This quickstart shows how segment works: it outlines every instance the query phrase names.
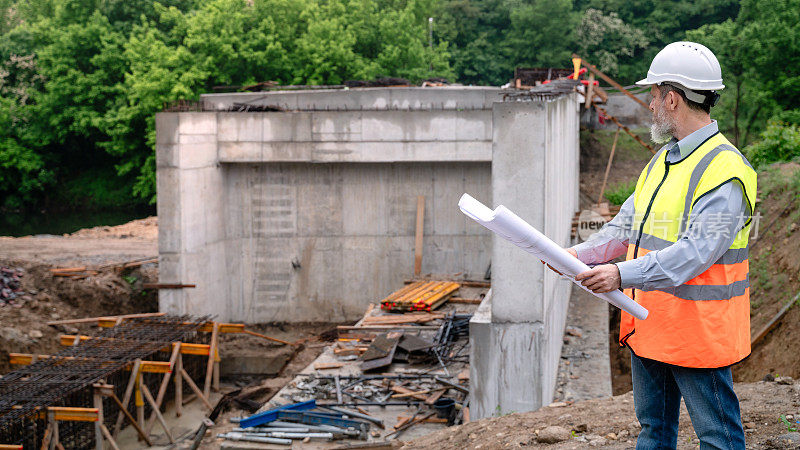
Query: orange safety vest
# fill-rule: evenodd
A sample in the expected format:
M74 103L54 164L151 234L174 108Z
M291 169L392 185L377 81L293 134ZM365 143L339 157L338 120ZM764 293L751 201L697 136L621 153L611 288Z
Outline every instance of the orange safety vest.
M639 320L622 311L619 345L627 345L638 356L684 367L701 368L724 367L740 361L750 354L750 337L748 240L751 222L749 216L730 247L709 269L680 286L653 290L625 289L627 295L649 310L647 319ZM649 252L661 250L677 242L685 232L694 205L700 198L729 182L737 182L741 184L751 214L756 191L756 173L741 153L718 132L705 141L688 156L677 162L667 163L665 147L654 156L639 177L634 194L635 214L632 237L628 247L627 260L643 256Z

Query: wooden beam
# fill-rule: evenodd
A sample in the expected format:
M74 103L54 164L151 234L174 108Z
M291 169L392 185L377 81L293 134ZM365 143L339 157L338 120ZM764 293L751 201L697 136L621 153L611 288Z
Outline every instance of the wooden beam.
M208 399L204 396L202 392L194 382L186 371L182 366L179 372L183 378L194 392L196 396L200 398L209 411L213 410L213 406L209 403Z
M629 135L641 145L649 150L653 154L657 153L650 145L645 142L638 136L632 132L629 128L622 124L613 116L607 113L605 109L599 106L595 103L593 103L596 109L606 116L610 118L615 124Z
M142 439L146 442L148 446L153 446L147 435L132 416L123 405L119 398L115 394L113 391L105 395L110 398L111 398L118 407L125 417L134 428L141 439Z
M211 346L207 363L206 369L206 373L203 392L206 398L210 398L210 391L213 374L213 368L216 351L218 344L218 332L219 328L218 323L214 322L210 345Z
M161 425L168 439L170 444L174 444L175 441L163 416L160 411L160 406L156 402L145 383L140 384L141 391L144 396L145 400L149 403L153 411Z
M119 318L127 319L132 318L143 318L164 316L166 312L156 312L154 313L143 313L112 316L91 317L74 319L67 319L47 322L47 325L59 325L66 324L87 323L96 322L104 319L111 320L115 320Z
M156 398L156 404L158 408L160 408L164 399L173 369L180 354L180 345L173 345L173 351L168 364L169 372L164 373ZM153 427L156 419L155 411L153 412L145 429L147 434L149 434Z
M640 105L649 111L649 105L648 105L640 99L627 90L621 85L609 77L594 66L582 58L581 59L581 64L588 69L593 73L601 78L612 86L625 94L634 100ZM578 57L578 54L573 54L573 58ZM591 104L591 99L587 99L588 100Z
M478 304L482 303L483 299L470 299L459 297L450 297L448 300L449 303L464 304Z
M127 384L118 416L115 425L113 436L116 437L120 432L124 416L123 415L122 410L127 410L128 404L132 396L139 370L142 361L140 359L136 359L133 364L131 375Z
M293 343L283 340L276 338L271 337L249 330L244 329L243 332L250 335L262 338L268 340L280 343L287 345L294 345Z
M182 355L179 350L178 358L175 365L175 376L173 377L175 390L175 407L176 417L180 417L182 414L183 389L182 380L183 378L180 373L183 369L183 359ZM179 347L182 345L179 341L175 346Z
M59 421L95 422L99 420L98 412L99 412L97 408L67 407L53 406L47 407L47 411L42 411L36 416L41 419L46 418L48 414L52 414L54 420Z

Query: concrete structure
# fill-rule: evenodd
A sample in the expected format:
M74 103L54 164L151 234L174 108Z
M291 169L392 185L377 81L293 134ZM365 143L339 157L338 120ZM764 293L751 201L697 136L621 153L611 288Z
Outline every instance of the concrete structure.
M495 235L492 244L492 290L473 318L470 328L471 356L471 415L476 418L508 413L534 410L551 401L554 390L571 283L558 277L530 255ZM571 219L578 206L578 133L579 113L576 93L535 101L497 103L494 108L492 180L492 207L503 204L559 244L569 246Z
M156 116L160 283L196 283L196 289L162 289L159 293L160 310L174 313L211 314L222 320L250 322L357 320L366 307L399 287L412 274L416 196L426 196L423 273L460 274L480 279L492 262L493 294L482 304L471 326L472 417L536 409L552 398L569 295L569 282L557 279L532 256L495 237L462 214L456 204L465 191L486 204L504 204L559 243L568 244L572 217L578 206L578 94L572 93L502 101L504 92L496 88L388 88L204 95L205 112L161 113ZM265 107L284 109L276 112L230 112Z
M203 97L210 112L162 113L157 115L157 175L159 227L160 282L197 284L195 289L159 291L161 311L216 315L219 319L252 322L293 321L343 321L359 318L367 306L396 289L412 275L417 194L426 196L423 273L463 273L476 279L483 276L491 260L489 232L464 217L455 205L466 190L486 199L491 193L492 104L502 98L498 88L382 88L348 91L335 90L211 95ZM284 112L223 112L236 104L292 108Z

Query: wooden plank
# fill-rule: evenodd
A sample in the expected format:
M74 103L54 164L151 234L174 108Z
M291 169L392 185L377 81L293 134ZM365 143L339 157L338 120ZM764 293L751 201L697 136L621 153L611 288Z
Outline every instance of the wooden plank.
M163 430L168 438L170 444L174 444L175 441L165 420L163 416L160 411L160 406L156 402L145 383L140 384L141 391L147 401L150 405L153 412L156 416L161 425Z
M183 389L181 372L183 369L183 359L180 351L175 365L175 371L176 375L173 377L174 381L175 395L175 409L176 417L180 417L182 415ZM176 346L181 346L181 343L177 343Z
M459 297L450 297L448 300L449 303L462 304L478 304L482 303L483 299L471 299Z
M210 398L210 391L213 372L214 356L215 358L216 351L218 344L218 323L214 322L212 334L210 344L211 342L211 347L208 358L206 368L206 373L203 392L206 398Z
M287 341L272 337L249 330L244 329L243 331L244 333L264 339L280 343L287 345L295 345L292 343Z
M420 398L416 395L429 394L434 390L430 389L426 389L426 390L407 392L409 393L401 393L393 394L392 393L391 398L400 398L411 397Z
M213 406L209 403L208 399L204 396L202 392L194 382L182 366L180 372L181 375L198 398L202 399L201 400L209 411L213 410Z
M595 103L593 103L596 109L609 118L620 128L624 131L641 145L647 149L653 154L657 153L650 145L643 141L640 137L635 134L627 127L619 122L616 117L611 115L603 108L599 106Z
M426 423L447 423L447 419L445 418L431 417L426 419L425 419L421 422ZM399 421L403 419L409 420L412 418L409 416L399 416L397 417L398 421Z
M418 313L405 313L407 314L396 315L374 316L367 317L362 321L362 325L381 325L392 324L415 323L423 323L439 319L446 317L442 314Z
M400 386L392 386L391 389L394 392L401 394L409 394L408 396L412 397L419 400L425 401L428 397L422 393L418 393L407 388Z
M425 197L421 195L417 197L416 231L415 236L415 249L414 253L415 257L414 266L414 275L418 277L421 273L423 245L424 214L425 204Z
M594 73L590 73L588 85L586 91L585 102L585 109L590 109L592 101L594 94L594 86L595 80Z
M148 446L153 446L147 435L141 428L131 414L127 410L117 396L113 392L107 397L111 398L130 423L135 429L140 438L146 442Z
M115 424L113 435L115 437L119 435L124 417L121 411L127 409L130 400L133 392L141 363L140 358L134 361L132 372L127 385L123 396L122 405Z
M219 332L222 333L239 333L244 332L245 325L242 323L220 323ZM112 318L101 318L97 323L99 327L108 328L118 325L117 321ZM209 322L200 326L196 331L201 332L211 332L213 327L213 323ZM183 324L190 324L188 321Z
M173 352L168 363L169 371L164 374L156 397L156 404L157 408L160 408L166 393L172 371L180 354L180 345L173 345ZM149 434L156 420L155 413L151 413L151 416L146 428L147 435Z
M396 326L386 325L366 325L362 326L337 326L337 331L346 332L353 331L357 332L362 331L381 331L406 330L410 331L423 330L435 330L441 327L437 326L424 325L420 326L404 326L400 325Z
M60 325L65 324L86 323L97 322L104 319L111 320L115 320L119 318L127 319L132 318L143 318L164 316L166 312L156 312L154 313L143 313L112 316L91 317L75 319L67 319L47 322L47 325Z
M427 397L426 401L425 399L425 404L429 405L433 405L437 400L439 400L442 396L447 390L448 389L440 389L433 391L433 393Z
M98 414L99 412L97 408L64 407L55 406L47 407L47 412L52 413L55 420L60 421L94 422L98 422ZM43 411L38 414L38 418L42 419L46 418L47 413Z
M339 362L335 362L325 363L321 362L319 363L315 363L314 365L314 369L316 370L320 370L331 369L340 368L344 366L344 363Z
M783 306L775 316L763 327L761 329L751 340L751 347L753 346L764 337L776 326L779 321L797 300L800 299L800 291L792 300L791 300Z

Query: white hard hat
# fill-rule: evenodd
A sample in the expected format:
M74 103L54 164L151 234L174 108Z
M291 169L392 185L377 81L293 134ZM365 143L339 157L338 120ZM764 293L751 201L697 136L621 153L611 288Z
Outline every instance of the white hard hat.
M652 62L645 79L638 81L636 85L648 85L666 83L676 83L690 90L701 91L714 91L724 89L719 62L711 50L701 44L685 41L670 43L656 55Z

